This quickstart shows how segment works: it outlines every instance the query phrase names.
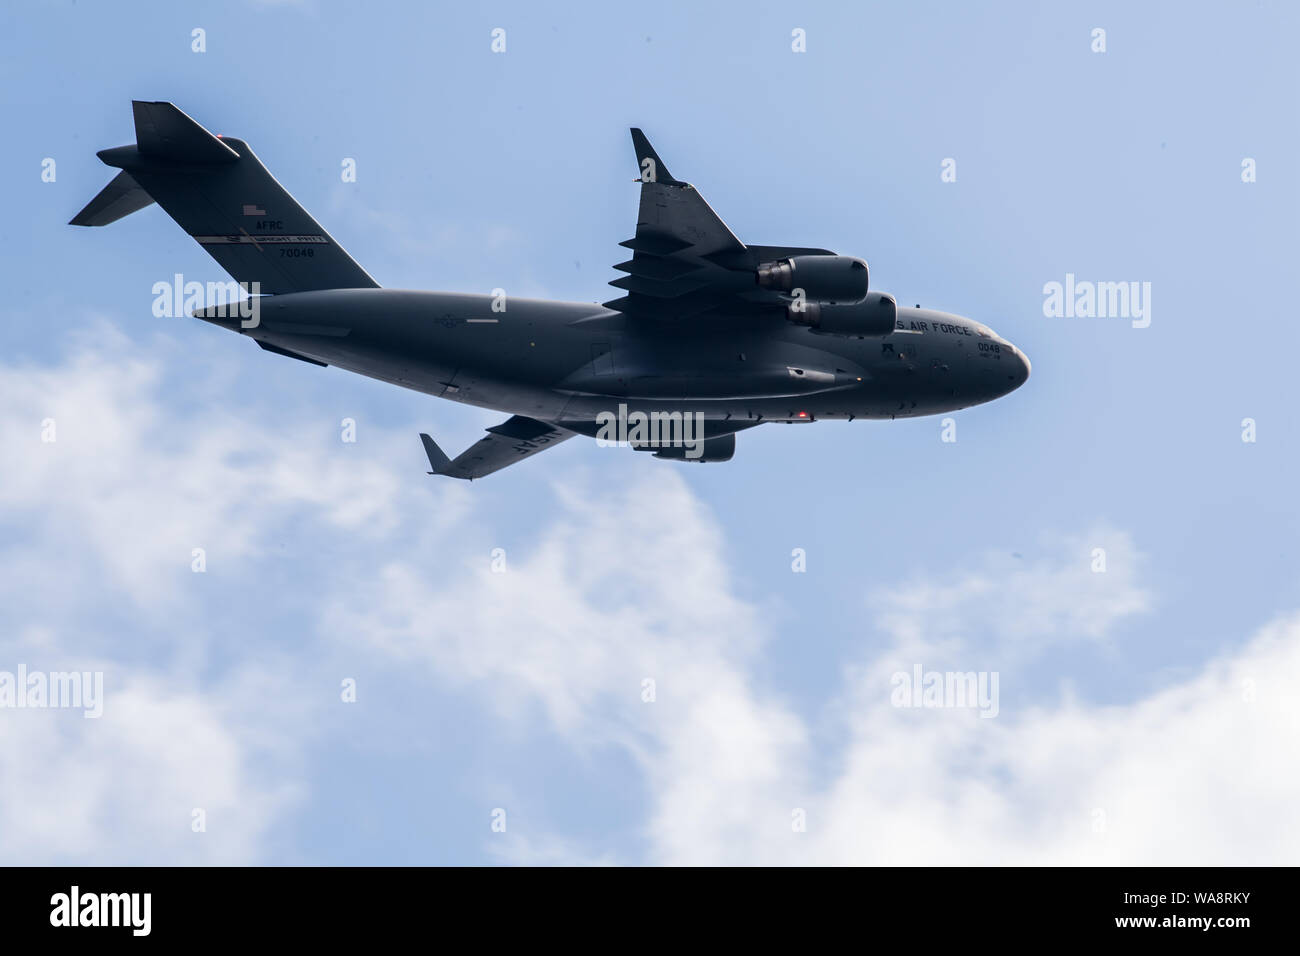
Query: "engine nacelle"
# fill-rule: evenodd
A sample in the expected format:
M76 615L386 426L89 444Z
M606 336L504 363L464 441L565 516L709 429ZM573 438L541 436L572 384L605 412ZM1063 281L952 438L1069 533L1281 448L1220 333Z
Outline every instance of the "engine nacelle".
M862 259L847 256L805 255L760 264L757 269L757 282L760 287L793 294L800 289L806 301L836 304L858 303L866 297L869 286L868 264Z
M795 303L787 307L787 318L796 324L803 325L825 333L850 336L883 336L893 333L897 318L897 302L890 294L869 291L861 302L849 305L828 305L817 303Z

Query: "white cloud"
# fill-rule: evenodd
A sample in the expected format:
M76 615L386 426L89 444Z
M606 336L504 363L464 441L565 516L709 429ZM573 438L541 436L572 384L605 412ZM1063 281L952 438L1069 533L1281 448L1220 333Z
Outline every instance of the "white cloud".
M1199 676L1125 706L1095 707L1072 701L1029 709L1010 720L983 721L968 712L897 711L880 702L856 707L842 772L827 789L821 806L824 828L799 855L826 861L1079 864L1247 864L1295 862L1300 840L1276 828L1300 789L1295 764L1277 759L1300 744L1293 688L1300 675L1300 617L1290 617L1266 628L1239 653L1208 665Z
M182 400L162 374L167 360L179 358L176 344L160 337L149 361L132 354L130 344L107 324L98 324L80 341L80 347L64 365L15 368L0 378L0 442L13 456L0 487L0 507L46 547L62 547L61 576L107 571L124 593L143 607L157 604L160 584L178 567L188 568L193 547L205 548L211 570L256 556L267 539L268 528L304 511L347 534L371 536L391 530L399 515L388 505L398 492L398 477L371 458L323 453L319 428L314 439L293 429L302 416L295 414L261 424L235 412L230 397L210 395L199 416L183 422L168 406ZM42 442L42 421L54 419L56 441ZM77 556L89 549L94 568L78 568ZM202 382L185 389L187 398L205 389Z
M272 727L246 728L247 701L236 695L177 690L177 681L157 676L125 676L118 670L105 674L106 705L102 717L86 720L79 711L0 711L0 860L12 863L48 863L116 865L187 863L228 864L259 859L270 821L299 797L293 782L256 779L249 764L250 752L257 749L258 734ZM205 812L207 832L193 831L194 809Z
M973 570L946 573L940 579L921 580L875 592L870 603L879 627L888 635L898 656L913 660L969 650L974 642L1000 659L1020 659L1042 653L1048 646L1105 640L1115 623L1152 607L1152 595L1139 585L1144 558L1127 533L1100 527L1081 535L1070 535L1049 548L1047 556L1031 561L995 552L977 556ZM1104 550L1104 570L1093 570L1097 548Z
M365 455L348 456L296 406L257 416L212 392L230 378L215 360L211 378L178 382L167 364L180 350L160 338L142 360L108 327L95 327L93 341L60 365L8 368L0 376L0 441L15 452L0 484L0 596L11 627L0 634L0 667L104 668L108 701L99 722L64 712L0 713L0 858L16 862L234 862L267 858L267 835L313 797L303 786L323 716L309 695L286 694L270 675L295 672L306 685L359 653L440 687L454 687L499 715L501 730L584 756L598 774L635 770L645 791L646 813L618 824L652 863L844 862L1293 863L1300 838L1281 829L1300 787L1290 754L1300 744L1293 687L1300 683L1300 618L1284 618L1195 677L1118 707L1023 694L991 721L967 711L899 710L889 706L889 673L901 665L980 667L990 658L1003 668L1004 695L1046 654L1108 640L1117 625L1155 605L1142 583L1142 555L1124 533L1099 529L1022 560L993 558L877 593L863 611L878 626L861 660L843 661L844 687L831 701L802 701L763 665L768 628L761 609L737 596L722 531L674 466L635 459L623 483L567 481L551 490L555 513L533 539L509 549L506 574L492 574L487 557L467 567L446 554L464 535L490 543L494 516L461 485L411 477L411 430L368 429ZM544 812L515 815L509 840L484 844L484 852L527 862L612 862L616 856L575 819L544 828ZM298 544L298 572L277 603L306 614L294 635L229 630L240 599L285 536ZM188 571L191 546L208 547L210 572L201 582ZM209 833L190 834L191 808L208 810ZM1091 548L1107 547L1108 572L1090 572ZM55 416L59 441L41 445L40 421ZM551 779L541 784L581 803L582 793ZM807 833L791 832L794 809L807 811ZM655 703L642 702L645 679L654 680Z
M643 827L652 861L674 863L1251 863L1294 860L1300 842L1272 832L1300 784L1295 768L1276 760L1300 743L1289 686L1300 679L1300 619L1283 621L1199 677L1117 708L1066 700L1009 709L987 721L970 711L898 710L889 705L889 673L917 653L990 655L1007 663L1002 686L1022 675L1031 658L1067 643L1103 640L1116 622L1150 608L1151 596L1138 584L1141 556L1124 533L1101 531L1064 540L1055 554L1013 564L986 558L981 573L955 572L878 596L881 630L892 640L880 653L846 668L845 691L826 708L841 719L837 728L815 732L817 712L800 714L779 692L756 679L764 625L754 609L735 598L721 555L722 536L675 473L649 471L636 484L608 494L573 488L559 493L566 509L532 554L514 557L504 576L481 568L437 587L400 562L388 565L362 597L325 614L345 633L407 663L423 663L439 681L470 682L514 717L532 722L537 708L575 749L613 742L637 760L653 810ZM1101 541L1110 550L1107 574L1091 572L1091 547ZM637 697L639 675L655 677L658 700L647 706ZM579 862L599 852L571 833L568 844ZM1252 673L1260 684L1253 704L1243 701L1243 681ZM806 811L808 832L792 832L792 813Z
M0 441L8 455L0 487L0 598L6 626L0 633L0 669L104 671L104 715L97 720L62 710L0 710L0 858L12 862L238 862L262 858L271 823L301 796L296 779L323 721L309 693L286 694L285 674L310 684L314 668L326 671L329 701L338 679L307 645L286 649L276 633L241 633L247 591L284 529L325 528L353 543L390 536L401 514L397 470L326 446L328 429L304 435L302 410L286 409L282 420L259 422L213 388L229 381L229 365L213 358L209 378L179 382L168 363L185 366L183 349L163 336L139 353L113 327L97 322L75 339L70 356L59 364L11 366L0 372ZM428 523L439 528L459 512L455 489L448 489ZM192 547L207 549L208 573L190 571ZM208 833L191 831L191 811L206 810ZM56 441L41 442L44 420L54 419ZM308 604L317 596L309 589L284 601ZM174 409L199 399L197 414L179 415ZM376 429L373 446L390 440Z

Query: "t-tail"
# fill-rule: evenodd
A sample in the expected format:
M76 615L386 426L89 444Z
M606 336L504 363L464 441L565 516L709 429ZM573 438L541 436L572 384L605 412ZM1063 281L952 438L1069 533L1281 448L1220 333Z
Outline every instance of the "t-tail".
M245 142L210 133L171 103L134 101L133 108L137 143L98 152L103 163L122 170L70 223L75 225L104 226L156 202L246 290L272 294L341 288L377 288L377 284L292 197L265 168Z

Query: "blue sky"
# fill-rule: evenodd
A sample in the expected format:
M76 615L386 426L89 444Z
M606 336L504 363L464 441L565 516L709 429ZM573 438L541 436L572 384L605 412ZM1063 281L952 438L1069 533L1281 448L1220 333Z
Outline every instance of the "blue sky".
M1297 199L1295 7L1285 4L662 4L654 7L304 3L138 4L129 19L93 3L8 5L0 17L0 98L14 143L5 153L6 347L0 359L0 668L104 670L105 714L0 711L0 859L13 862L491 863L516 862L1294 862L1296 846L1265 829L1300 790L1277 756L1295 748L1300 646L1293 367L1300 340L1291 312ZM1033 359L1029 384L1003 400L956 414L958 441L941 443L939 419L763 428L741 435L733 462L695 469L576 441L470 487L426 478L417 431L459 450L501 417L275 357L212 326L151 316L155 281L226 277L156 206L101 230L64 225L111 176L94 151L132 141L130 99L171 100L211 130L239 137L383 286L601 301L636 217L636 171L626 127L641 125L675 175L693 182L742 241L823 246L870 260L874 287L992 325ZM1000 673L999 717L890 708L890 673L924 667ZM1152 283L1152 322L1043 316L1043 285L1065 278ZM357 680L357 704L339 701L342 679ZM209 570L191 573L191 548L205 548ZM339 441L341 419L357 421L357 443ZM807 832L791 833L791 809L807 809ZM339 181L344 157L357 160L357 183ZM490 572L492 549L505 548L508 571ZM806 549L808 572L791 572L793 548ZM206 833L191 831L193 808L208 810ZM507 810L507 832L491 832L492 809ZM506 53L489 50L494 27L506 29ZM40 442L44 418L57 420L57 442ZM806 30L807 53L791 52L792 29ZM1242 183L1242 159L1256 160L1258 181Z

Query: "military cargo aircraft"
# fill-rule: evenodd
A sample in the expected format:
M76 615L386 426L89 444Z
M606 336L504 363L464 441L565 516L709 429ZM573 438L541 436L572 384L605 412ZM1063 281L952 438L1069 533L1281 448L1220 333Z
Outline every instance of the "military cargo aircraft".
M70 222L101 227L156 202L248 292L237 310L226 304L196 310L193 315L246 336L271 353L321 366L331 365L431 395L511 414L456 459L449 458L428 434L420 435L433 475L479 479L579 434L682 461L721 462L733 457L737 433L761 424L914 417L953 411L1004 396L1028 380L1029 358L985 325L953 314L899 306L893 296L870 288L867 262L819 248L743 244L691 184L674 177L638 128L631 131L639 171L640 205L633 237L619 244L631 252L611 284L624 294L600 305L487 295L384 289L279 185L243 140L213 135L169 102L133 102L136 143L98 152L101 161L122 171Z

